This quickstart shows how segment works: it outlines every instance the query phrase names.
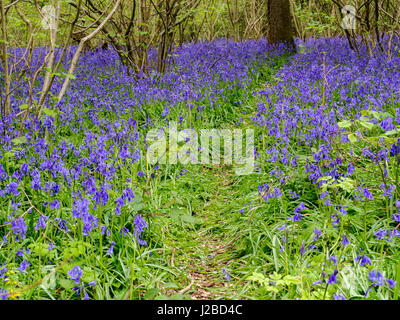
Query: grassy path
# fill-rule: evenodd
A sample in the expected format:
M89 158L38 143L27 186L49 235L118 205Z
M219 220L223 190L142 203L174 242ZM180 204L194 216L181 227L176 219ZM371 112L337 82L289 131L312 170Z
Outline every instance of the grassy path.
M249 274L265 262L259 255L260 238L264 236L265 226L262 235L259 234L261 221L257 220L262 202L257 187L261 177L257 174L237 176L233 167L222 164L211 166L195 165L187 168L187 172L177 179L162 179L153 186L151 199L160 199L151 207L158 208L168 203L161 211L162 218L157 222L162 225L160 236L163 246L160 262L169 271L169 276L158 284L157 289L160 295L151 298L170 299L237 299L254 298L250 292L249 281L245 281ZM232 105L225 108L231 111L229 124L225 123L222 127L237 128L234 124L241 118L239 129L248 129L251 124L250 118L256 110L256 100L252 94L245 99L243 106ZM273 67L269 66L261 71L251 88L247 88L247 93L264 88L267 82L279 69L287 59L280 59ZM221 127L221 123L212 123L211 127ZM253 229L255 221L257 221L257 227ZM186 213L182 221L182 212ZM252 228L257 234L253 235Z
M190 234L193 238L187 238L188 242L179 242L176 247L175 254L176 260L181 262L179 269L186 273L190 282L181 292L187 291L192 299L215 299L219 297L229 295L231 284L227 281L228 273L224 274L223 269L230 259L230 248L224 244L228 235L226 215L230 215L230 196L233 192L232 188L229 184L229 179L226 174L223 176L224 169L218 171L214 170L208 178L213 178L214 174L222 180L214 183L209 180L210 188L213 192L209 201L200 204L194 209L204 221L200 229L195 232Z
M166 289L160 284L161 298L169 297L199 299L240 299L238 288L242 287L241 280L231 275L233 267L238 270L245 268L245 261L242 257L236 245L236 240L243 233L244 229L250 222L251 214L243 214L239 211L246 196L249 197L249 191L241 185L245 179L235 175L232 169L226 166L219 166L210 168L202 168L203 174L194 177L189 173L185 176L186 180L197 179L195 187L201 186L208 193L206 199L203 198L203 192L199 190L186 190L177 185L179 193L187 192L181 196L191 203L192 216L202 222L194 225L188 224L166 224L163 230L163 234L166 251L164 257L165 262L176 276L172 277L171 281L176 284L175 288ZM186 185L186 181L182 179L181 184Z

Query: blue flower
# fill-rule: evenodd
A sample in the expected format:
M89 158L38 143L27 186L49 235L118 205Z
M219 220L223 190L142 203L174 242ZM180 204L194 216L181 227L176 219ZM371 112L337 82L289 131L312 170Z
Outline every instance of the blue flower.
M133 233L137 240L140 245L147 245L147 242L144 240L140 239L145 228L147 228L147 225L145 221L141 216L139 213L135 218L134 223L135 224L134 231Z
M31 265L28 261L24 259L19 266L19 272L23 272L24 271Z
M350 242L346 235L343 235L342 242L342 244L345 248L349 243L350 245Z
M363 266L367 264L372 265L371 259L368 256L364 255L362 256L358 256L356 259L357 263L358 261L362 267Z
M397 282L393 280L390 279L386 279L387 284L388 282L389 287L393 287L397 285L396 284Z
M17 235L16 240L18 241L21 239L25 239L27 230L27 227L24 220L22 216L20 216L17 218L12 220L11 227L13 231L13 233Z
M380 240L382 240L384 237L385 236L387 235L387 230L385 229L381 229L381 230L375 233L375 236Z
M336 270L329 276L328 283L328 284L332 284L335 283L336 285L337 281L337 278L338 270Z
M79 285L80 281L80 279L83 275L83 271L82 270L79 266L75 266L75 267L68 271L67 273L74 282Z
M363 191L364 195L367 199L372 200L374 199L373 196L370 191L366 188L364 188Z
M303 256L306 251L305 247L304 246L305 243L303 239L302 244L302 245L300 249L301 256Z
M42 229L46 228L46 220L48 220L48 216L42 215L40 215L39 220L37 224L34 229L37 231L42 228Z
M334 293L333 298L335 300L347 300L344 295L340 293L341 294L335 295Z
M384 281L382 273L378 271L372 270L369 273L369 281L373 282L373 285L376 286L380 286L384 284Z
M315 241L317 241L322 234L322 231L318 229L314 229L313 231L315 235L313 239Z
M7 290L8 289L0 289L0 296L1 300L7 300L7 299L10 295Z
M332 261L335 266L337 263L337 257L335 256L331 256L329 259L329 261Z
M224 275L224 279L227 279L225 280L230 281L230 275L226 270L225 268L222 268L222 271Z
M113 254L113 250L116 243L113 241L111 241L111 244L108 250L107 255L111 255Z

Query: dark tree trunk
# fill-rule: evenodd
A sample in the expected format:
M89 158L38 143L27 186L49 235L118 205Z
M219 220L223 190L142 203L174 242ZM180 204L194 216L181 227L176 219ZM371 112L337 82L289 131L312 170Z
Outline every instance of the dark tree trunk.
M267 0L267 5L268 27L267 35L268 41L271 45L277 42L287 42L293 51L295 51L294 36L294 32L292 23L292 19L290 11L290 5L289 0Z

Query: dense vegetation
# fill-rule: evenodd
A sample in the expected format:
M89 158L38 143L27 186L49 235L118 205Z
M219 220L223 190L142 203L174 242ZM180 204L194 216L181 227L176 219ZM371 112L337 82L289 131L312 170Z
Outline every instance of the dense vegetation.
M292 299L339 298L397 299L400 270L398 245L399 207L398 151L400 56L357 54L349 48L344 38L321 39L298 42L299 53L289 56L283 47L272 49L265 40L240 42L222 40L186 45L176 51L173 68L164 75L135 79L129 76L114 52L105 50L87 53L81 60L71 87L58 109L46 107L41 117L27 119L24 134L18 137L17 115L23 108L28 87L21 83L12 101L13 113L1 121L1 262L2 296L9 298L37 299L112 298L156 298L175 294L190 283L194 272L200 273L199 261L218 259L204 270L206 279L215 281L219 298ZM252 175L235 176L234 166L149 164L146 160L146 133L152 128L166 128L173 119L180 128L254 128L256 137L256 170ZM199 243L217 235L217 243L190 254ZM183 298L197 289L191 288L177 297ZM43 56L38 49L35 53L38 59Z
M362 299L399 300L400 281L400 171L400 14L394 1L366 0L343 7L340 1L316 0L246 0L208 1L148 0L0 1L0 298L5 300L200 299L316 299ZM353 29L344 19L351 17L359 26ZM281 31L293 22L292 30Z

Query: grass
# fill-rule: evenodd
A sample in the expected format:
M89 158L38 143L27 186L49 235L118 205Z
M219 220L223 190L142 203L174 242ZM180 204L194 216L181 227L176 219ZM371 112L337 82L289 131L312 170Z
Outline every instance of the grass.
M280 81L273 76L289 61L287 56L272 58L250 70L252 81L246 88L230 88L214 107L200 112L183 104L175 105L169 112L168 119L179 121L180 114L186 114L179 128L255 129L258 172L250 175L235 175L235 165L169 165L151 166L144 157L130 163L119 157L121 144L130 139L151 119L154 128L166 127L167 121L162 115L165 109L164 102L148 103L133 115L137 124L128 124L129 114L118 115L111 110L101 110L99 126L93 126L90 111L94 106L88 103L73 112L82 120L73 127L57 125L54 136L46 136L48 156L64 140L83 147L78 151L86 157L102 157L101 152L93 153L90 146L99 143L90 134L101 136L112 129L123 137L104 144L105 158L118 164L112 187L106 192L112 203L89 208L105 230L85 236L81 234L86 225L81 219L70 225L70 233L64 232L62 224L49 219L45 228L34 231L39 218L54 215L61 220L82 209L76 210L79 197L71 198L71 192L81 189L79 183L90 185L85 179L59 191L60 207L54 210L43 204L54 200L48 192L34 190L31 184L33 175L23 177L19 185L20 194L12 199L20 202L19 209L8 199L1 200L0 224L5 226L8 218L21 209L28 222L28 232L25 238L18 240L14 237L0 255L5 262L0 270L8 277L2 276L10 298L35 299L85 299L87 292L92 299L327 299L340 294L352 299L365 299L364 293L370 288L369 299L398 299L400 281L400 267L397 243L378 239L374 236L381 228L388 227L394 210L393 201L387 198L365 201L354 200L355 186L366 180L378 189L380 173L366 161L362 164L367 170L357 172L355 180L330 181L329 177L322 177L329 182L318 186L311 181L303 168L324 144L319 140L312 150L297 140L298 128L294 128L288 147L292 154L298 155L299 171L279 162L272 164L264 150L278 145L273 135L265 128L255 126L252 120L262 99L257 92ZM376 142L376 136L382 133L374 127L365 140L349 146L341 144L338 136L334 153L351 160L353 148L359 153ZM373 289L367 277L372 270L382 270L387 278L397 280L396 286L382 285ZM340 225L335 227L335 210L319 195L326 190L332 191L332 201L346 206L347 214L340 217ZM131 188L136 195L116 213L115 202L125 188ZM105 183L108 168L93 167L84 172ZM31 155L39 156L42 133L37 132L29 144ZM5 171L10 174L22 168L23 156L13 162L4 161ZM29 248L30 269L18 272L27 254L17 254L21 248ZM74 266L80 266L83 271L79 288L70 273ZM76 150L68 150L68 166L78 170ZM284 184L271 177L271 170L281 171L288 177ZM339 122L352 133L366 124L357 121L350 125ZM143 139L129 141L142 151L147 150ZM362 267L358 261L361 255L369 256L371 263ZM267 199L266 195L279 186L281 195ZM147 223L144 233L138 237L137 225ZM389 168L396 171L396 186L398 163L393 158ZM297 209L302 211L302 219L295 220L292 216ZM48 170L40 172L49 182L53 178ZM1 238L9 232L4 227L0 232ZM54 243L56 250L48 250L48 243ZM342 244L346 234L351 244ZM138 238L147 242L145 246L140 245ZM199 105L210 103L206 97ZM277 96L271 96L272 103L276 103ZM116 121L123 123L114 128ZM316 230L324 230L319 236ZM138 223L137 217L145 219Z

